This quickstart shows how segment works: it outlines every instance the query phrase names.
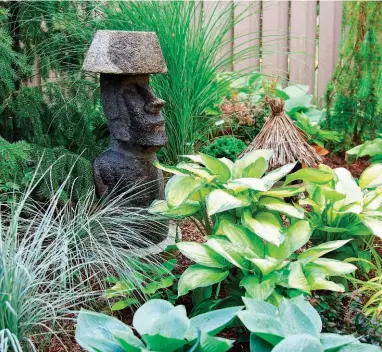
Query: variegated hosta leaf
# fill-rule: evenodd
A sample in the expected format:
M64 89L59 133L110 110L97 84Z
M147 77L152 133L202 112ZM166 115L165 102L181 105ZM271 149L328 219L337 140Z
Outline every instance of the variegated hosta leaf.
M374 188L382 185L382 164L374 164L370 166L361 174L361 175L359 179L359 184L362 189L369 188Z
M361 189L356 183L354 180L348 181L344 180L342 181L338 181L335 186L335 190L340 193L345 195L345 197L341 202L340 200L342 206L345 206L354 203L362 205L363 199L363 193Z
M321 208L323 211L324 207L318 204L311 199L307 198L299 201L299 205L304 206L302 205L307 205L312 207L314 213L319 214L321 213Z
M270 150L259 149L246 154L246 155L239 159L235 161L234 166L234 178L238 178L243 177L243 173L245 168L254 163L260 158L264 158L267 162L271 157L274 151Z
M248 210L243 213L242 217L242 221L243 225L259 236L265 240L274 244L278 246L283 242L285 238L285 234L283 232L281 222L279 217L273 213L269 212L261 212L257 214L254 219L252 216L251 211Z
M250 265L243 255L243 252L241 248L230 242L225 240L216 239L212 238L207 241L207 245L214 251L231 263L237 267L246 270L248 269Z
M249 189L257 191L265 191L269 189L272 185L273 184L265 183L263 179L255 178L240 178L229 182L225 185L225 187L232 190L236 193L242 192L243 191Z
M215 178L216 176L211 174L208 170L208 169L198 164L186 163L182 162L177 165L177 168L188 171L189 172L194 175L204 179L208 182L212 182Z
M274 188L264 192L260 192L259 196L266 196L278 198L282 198L295 196L300 194L304 192L305 190L305 186L292 186L288 187L284 187Z
M366 209L371 210L376 210L382 207L382 187L378 187L377 189L367 192L364 198L364 205Z
M252 276L248 276L244 278L240 281L240 286L244 287L248 295L252 298L260 300L266 300L274 291L275 287L275 283L271 282L270 280L266 280L262 282L259 282L256 277Z
M313 290L327 290L337 292L344 292L345 290L343 286L343 285L332 282L325 279L326 275L322 271L315 269L304 268L304 272L309 284L310 289Z
M153 164L155 167L164 171L170 173L177 175L190 175L191 173L186 170L171 166L168 166L160 164L157 160Z
M200 178L195 178L191 176L174 175L168 182L166 186L165 193L166 200L169 207L177 207L183 204L193 193L198 191L203 185L203 180Z
M228 181L231 177L231 172L229 168L225 163L218 159L206 154L200 153L199 154L201 159L203 163L208 169L212 174L216 175L216 178L219 182L224 183Z
M342 189L338 189L334 190L334 189L328 186L324 185L320 186L322 187L317 188L321 193L325 200L325 202L320 203L320 204L324 204L326 203L326 200L334 202L340 201L346 198L346 194L342 193L344 187L342 185Z
M206 198L206 203L208 215L212 215L228 210L243 207L250 205L250 201L247 197L240 195L233 195L228 191L218 189L211 192Z
M181 253L196 263L204 266L216 268L223 268L229 265L229 262L205 244L193 242L178 242L177 246Z
M243 171L243 177L246 178L261 178L266 171L267 171L268 165L267 160L262 157L258 159L253 163L247 166Z
M174 208L169 208L166 201L162 200L155 200L148 209L148 212L154 214L159 214L168 217L181 218L193 215L200 210L201 205L199 202L188 200L178 207Z
M263 177L263 179L267 181L271 181L273 184L275 183L284 177L288 174L293 170L297 163L297 162L293 163L292 163L285 165L270 172Z
M303 272L301 263L298 261L294 261L296 262L291 262L289 266L289 270L290 270L288 278L288 284L290 288L298 289L299 290L306 293L310 294L310 289L309 284Z
M357 268L355 265L338 260L326 258L319 258L307 264L306 267L307 269L314 268L318 269L325 273L328 276L338 276L353 273Z
M322 169L304 168L305 169L301 169L294 173L287 176L284 185L288 184L296 180L301 180L305 182L307 181L310 182L317 184L324 184L329 182L333 179L334 175L333 171L323 170Z
M327 253L328 253L343 246L351 240L338 240L336 241L330 241L319 245L308 249L306 250L298 256L298 260L302 262L304 264L311 262Z
M248 258L249 260L259 268L263 275L267 275L273 271L279 270L286 266L289 262L282 259L280 260L267 256L264 258Z
M277 198L267 197L262 197L260 200L259 204L260 204L266 207L267 209L275 211L295 218L302 219L304 218L304 213L303 209L292 205L285 202L284 201Z
M197 163L203 165L204 165L202 160L200 156L201 155L181 155L181 157L187 158L191 160L195 163Z
M382 220L375 218L374 218L367 216L362 216L361 218L363 223L372 233L374 235L382 239Z

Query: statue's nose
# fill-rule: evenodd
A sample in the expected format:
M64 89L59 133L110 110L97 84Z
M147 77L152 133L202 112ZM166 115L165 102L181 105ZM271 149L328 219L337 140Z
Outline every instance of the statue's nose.
M145 111L152 114L156 114L160 113L161 110L165 104L165 101L161 99L157 98L156 98L145 105Z

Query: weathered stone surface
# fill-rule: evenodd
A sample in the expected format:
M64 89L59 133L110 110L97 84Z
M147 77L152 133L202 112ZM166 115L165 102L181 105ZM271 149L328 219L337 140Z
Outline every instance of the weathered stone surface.
M131 75L157 73L167 73L167 68L156 33L150 32L134 32L103 30L97 31L86 56L83 66L83 70L93 72Z

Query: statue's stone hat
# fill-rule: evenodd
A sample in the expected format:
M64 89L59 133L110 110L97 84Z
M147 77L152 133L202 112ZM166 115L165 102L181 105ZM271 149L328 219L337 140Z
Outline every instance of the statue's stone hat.
M124 31L98 30L95 35L84 61L83 70L91 72L131 75L161 73L166 73L167 69L157 36L154 32L134 32Z

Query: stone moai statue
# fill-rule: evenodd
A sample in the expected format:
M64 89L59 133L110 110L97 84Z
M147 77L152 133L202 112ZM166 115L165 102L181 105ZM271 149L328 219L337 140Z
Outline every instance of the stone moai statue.
M165 101L156 97L149 85L149 78L150 74L167 72L167 68L156 34L149 32L134 32L102 30L97 31L84 61L83 70L100 73L100 79L102 102L108 121L110 133L110 144L107 150L98 156L94 163L94 171L96 190L100 197L106 195L113 191L123 190L137 183L144 183L146 190L141 193L137 199L131 201L131 205L143 207L148 206L154 199L164 199L163 173L153 165L156 158L156 152L168 142L165 132L165 122L161 114Z

